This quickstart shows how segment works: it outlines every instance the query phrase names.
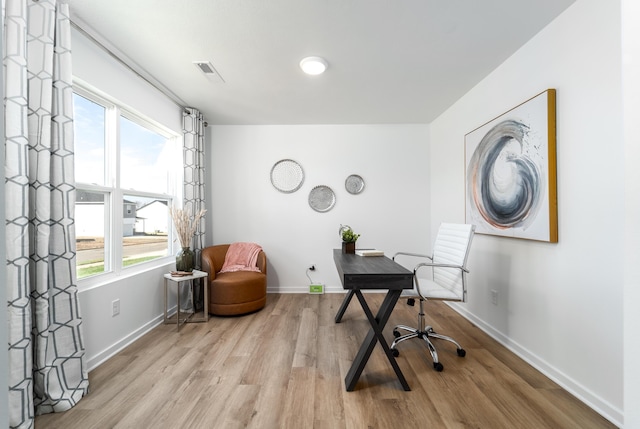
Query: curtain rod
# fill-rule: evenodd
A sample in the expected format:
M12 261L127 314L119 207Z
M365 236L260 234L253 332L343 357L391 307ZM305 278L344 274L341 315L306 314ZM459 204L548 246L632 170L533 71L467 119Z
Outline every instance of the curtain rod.
M179 107L186 109L184 101L167 89L159 87L159 85L153 82L131 66L110 49L107 47L73 20L70 20L72 26L98 46L119 63L167 97L175 103Z

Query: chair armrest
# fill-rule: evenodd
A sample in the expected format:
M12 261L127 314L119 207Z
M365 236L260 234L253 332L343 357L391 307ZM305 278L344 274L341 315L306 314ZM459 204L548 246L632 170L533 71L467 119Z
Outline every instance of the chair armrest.
M264 251L260 251L260 252L257 259L257 266L263 274L267 275L267 261L266 254Z
M414 274L419 268L424 267L431 267L452 268L456 268L461 270L465 272L465 273L469 273L469 270L464 267L459 265L449 264L436 263L430 262L432 263L420 263L414 267Z
M215 256L216 250L212 247L208 247L203 249L201 253L201 266L202 270L208 273L208 280L209 282L215 279L216 275L216 260Z
M226 256L226 253L230 245L228 244L209 246L202 250L201 255L201 262L202 270L207 272L209 275L208 279L211 283L216 277L216 273L223 267ZM267 260L265 251L260 251L257 260L257 266L263 274L267 275Z
M405 252L398 252L393 255L392 260L395 260L396 256L400 256L402 255L406 256L419 257L426 258L430 260L432 260L432 257L428 255L415 253Z

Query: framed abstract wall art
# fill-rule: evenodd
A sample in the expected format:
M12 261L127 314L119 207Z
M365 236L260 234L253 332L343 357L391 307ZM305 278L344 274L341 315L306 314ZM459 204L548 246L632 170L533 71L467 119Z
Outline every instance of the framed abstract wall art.
M556 89L548 89L465 135L466 197L466 222L476 225L476 232L486 234L542 241L554 243L558 242L556 170Z

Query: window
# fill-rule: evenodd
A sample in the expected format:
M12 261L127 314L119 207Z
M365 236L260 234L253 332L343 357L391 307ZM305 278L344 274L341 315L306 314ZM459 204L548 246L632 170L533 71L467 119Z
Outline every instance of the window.
M178 136L158 125L114 103L81 88L74 88L74 100L75 164L77 193L76 212L77 279L113 272L117 273L132 266L169 255L171 224L168 208L175 198L176 180L182 163L171 162L181 155L178 145Z

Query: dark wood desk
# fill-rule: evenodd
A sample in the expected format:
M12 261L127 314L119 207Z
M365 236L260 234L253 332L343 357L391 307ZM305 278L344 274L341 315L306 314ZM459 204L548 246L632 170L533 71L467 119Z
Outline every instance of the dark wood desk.
M345 379L346 391L353 391L358 380L377 342L379 341L404 390L409 392L410 388L395 359L383 335L383 330L403 289L413 289L413 273L385 256L373 257L365 257L352 254L343 254L341 249L334 249L333 254L335 263L343 286L348 292L335 318L335 322L339 323L353 296L357 297L363 309L372 328L367 335L359 350ZM387 292L376 316L374 317L363 295L361 290L386 290Z

